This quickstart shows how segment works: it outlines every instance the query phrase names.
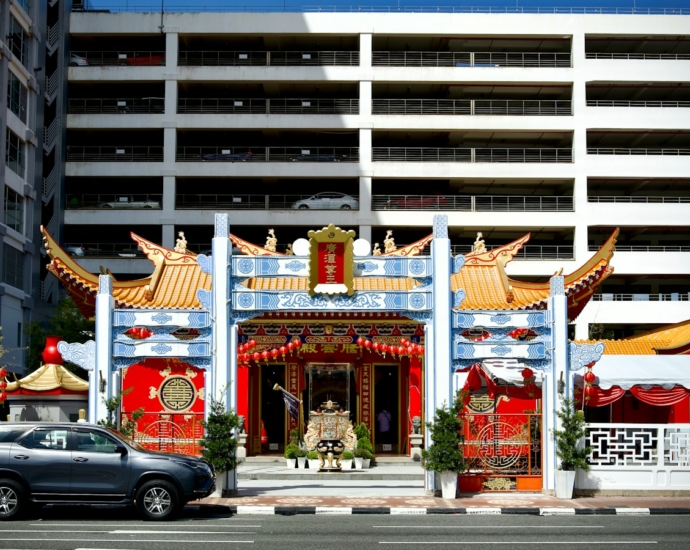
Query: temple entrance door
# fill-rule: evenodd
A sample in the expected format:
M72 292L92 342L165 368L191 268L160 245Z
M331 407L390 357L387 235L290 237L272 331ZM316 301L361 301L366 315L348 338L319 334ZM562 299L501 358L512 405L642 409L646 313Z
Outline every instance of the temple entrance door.
M275 383L285 388L286 374L286 368L284 364L262 364L260 368L260 416L263 426L260 430L259 434L261 438L261 454L283 454L287 438L286 415L286 409L282 393L273 389Z
M401 419L405 418L404 412L400 410L400 365L376 365L374 371L374 436L375 454L399 454L401 449L400 434L400 427Z
M306 367L307 371L307 386L308 411L315 411L323 404L330 400L339 405L341 411L351 410L350 420L354 422L354 417L352 393L354 389L352 378L354 370L351 363L308 363Z

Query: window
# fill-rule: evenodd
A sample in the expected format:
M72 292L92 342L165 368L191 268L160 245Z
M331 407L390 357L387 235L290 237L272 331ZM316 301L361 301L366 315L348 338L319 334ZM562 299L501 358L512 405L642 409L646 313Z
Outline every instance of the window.
M99 432L83 430L76 430L77 442L77 450L83 452L115 453L119 444L116 441L105 435Z
M8 36L8 40L10 49L19 62L26 67L28 59L28 37L26 32L19 22L15 18L14 16L10 16L10 23Z
M10 228L21 233L23 232L23 210L24 206L23 201L23 197L11 189L7 185L5 188L4 223Z
M18 4L22 7L27 14L31 13L30 12L31 4L28 0L16 0Z
M24 144L16 134L7 128L6 137L6 165L18 175L23 178L25 177L25 166L26 162L24 148Z
M27 120L27 113L28 91L27 89L16 76L13 72L9 71L8 86L8 106L13 113L18 116L21 121L26 124Z
M64 450L68 449L68 431L63 428L59 429L36 429L21 441L21 445L30 449L41 449Z
M23 290L24 270L24 255L23 251L17 249L3 242L3 255L2 278L2 282L19 289Z
M0 426L0 442L14 442L20 436L27 431L27 427L6 427Z

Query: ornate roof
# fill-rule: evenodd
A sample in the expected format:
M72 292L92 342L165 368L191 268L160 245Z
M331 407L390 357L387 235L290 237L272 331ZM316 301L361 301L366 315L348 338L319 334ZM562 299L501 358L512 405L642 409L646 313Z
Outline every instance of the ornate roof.
M44 364L40 368L21 379L13 382L8 382L7 387L5 391L10 394L24 394L47 393L55 394L64 393L86 393L89 387L88 382L78 377L61 365L51 364ZM66 391L57 391L55 390L68 390Z
M539 283L532 283L515 280L507 276L505 269L506 264L510 262L529 239L530 233L523 237L502 247L480 253L471 252L465 256L465 264L457 274L451 276L451 290L455 292L462 289L466 296L458 310L499 310L546 309L547 300L550 294L549 282ZM615 230L594 256L576 271L564 277L565 292L568 299L568 315L570 320L575 319L585 306L600 283L614 271L610 264L619 230Z
M577 344L595 344L602 341L605 345L604 355L669 355L690 354L690 319L682 322L665 326L619 340L576 340Z

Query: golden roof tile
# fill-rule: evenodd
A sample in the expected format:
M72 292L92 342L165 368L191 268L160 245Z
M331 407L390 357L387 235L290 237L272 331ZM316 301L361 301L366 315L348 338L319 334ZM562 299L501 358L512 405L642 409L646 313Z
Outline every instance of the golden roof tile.
M273 277L269 278L254 278L245 280L243 284L252 290L277 291L304 291L308 290L308 279L303 277ZM355 290L401 291L413 289L419 284L412 279L402 278L386 278L370 277L366 278L360 277L354 279L354 285Z
M88 392L88 382L78 377L61 365L51 364L45 364L22 379L7 383L6 391L9 393L18 392L23 389L28 391L43 392L55 390L59 388L71 391L80 392Z

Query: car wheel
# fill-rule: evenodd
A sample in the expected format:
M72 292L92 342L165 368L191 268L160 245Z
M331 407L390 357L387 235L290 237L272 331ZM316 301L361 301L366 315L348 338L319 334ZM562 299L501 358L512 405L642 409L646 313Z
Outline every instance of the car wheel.
M152 209L152 206L148 205L144 205L143 208L146 209Z
M138 491L136 497L136 505L139 512L144 520L157 521L168 519L176 511L178 504L178 496L175 487L169 482L162 480L152 480L143 484Z
M299 209L309 209L309 206L305 204L303 204L299 206Z
M351 209L350 205L345 204L341 206L340 209L345 210L349 210Z
M0 479L0 520L9 520L14 519L24 511L26 501L24 488L20 484L13 480L9 479Z
M79 65L75 62L70 62L69 65L71 67L75 67Z
M112 205L108 204L104 204L103 206L102 204L102 208L109 209L113 208Z

